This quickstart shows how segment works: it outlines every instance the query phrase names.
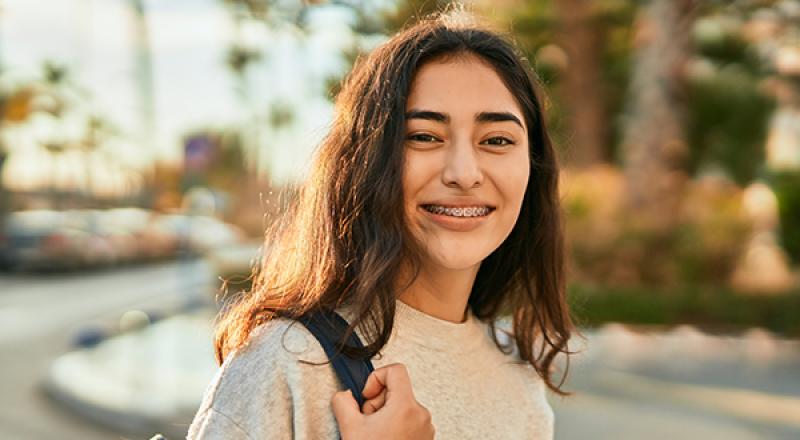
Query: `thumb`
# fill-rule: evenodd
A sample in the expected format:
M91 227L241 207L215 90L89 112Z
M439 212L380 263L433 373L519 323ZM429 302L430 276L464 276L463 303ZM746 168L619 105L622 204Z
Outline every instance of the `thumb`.
M345 426L349 426L359 420L362 415L357 402L353 396L351 390L347 390L335 393L331 401L333 412L341 431L345 430Z

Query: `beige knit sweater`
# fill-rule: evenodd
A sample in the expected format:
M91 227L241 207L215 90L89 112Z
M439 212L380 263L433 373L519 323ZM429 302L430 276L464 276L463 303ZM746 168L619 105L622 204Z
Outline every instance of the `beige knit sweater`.
M373 362L375 368L397 362L405 364L409 372L416 399L431 412L437 439L552 439L554 415L546 399L544 383L532 367L502 353L492 341L487 325L469 313L466 322L457 324L435 318L398 301L394 329L390 340ZM247 347L228 356L207 389L202 403L188 432L188 439L339 439L337 424L330 406L331 397L342 388L329 364L317 366L297 362L301 359L318 363L325 362L327 357L315 338L300 324L284 319L278 319L256 328ZM344 310L346 320L352 317Z

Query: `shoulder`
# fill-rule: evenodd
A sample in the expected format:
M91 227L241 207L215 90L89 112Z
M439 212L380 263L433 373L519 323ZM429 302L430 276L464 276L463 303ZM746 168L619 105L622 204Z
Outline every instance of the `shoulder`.
M287 438L285 434L302 430L323 430L336 425L329 423L317 428L308 424L307 420L323 420L326 416L328 400L313 398L324 392L332 395L336 390L336 382L321 346L301 323L286 319L275 319L259 326L252 331L245 346L233 351L228 355L207 389L192 426L197 438ZM307 438L329 438L310 434ZM240 436L234 436L233 431L240 432Z
M301 377L300 372L303 368L303 362L323 363L327 359L322 348L313 336L301 323L283 318L278 318L256 327L250 334L247 344L229 354L221 366L207 393L216 401L223 401L229 398L234 399L241 396L242 391L252 395L261 395L274 394L277 388L288 388Z
M293 363L300 361L320 362L328 359L319 343L306 327L297 321L284 318L277 318L257 327L252 331L247 344L235 354L245 359L260 360L271 362L279 361Z

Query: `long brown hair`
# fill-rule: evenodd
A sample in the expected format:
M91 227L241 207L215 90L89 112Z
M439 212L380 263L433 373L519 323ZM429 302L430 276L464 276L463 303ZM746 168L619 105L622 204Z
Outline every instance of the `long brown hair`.
M217 325L215 343L217 361L221 364L229 352L244 346L253 328L276 317L297 318L318 309L333 309L348 304L356 310L349 332L358 327L368 336L363 351L344 346L343 351L365 358L374 356L387 342L393 328L398 278L405 262L418 271L422 246L414 242L403 212L402 172L406 101L415 72L428 61L471 53L491 64L522 108L529 134L531 172L519 217L508 238L482 262L467 303L475 316L495 327L495 319L506 312L512 315L514 343L522 360L531 364L552 391L560 394L568 370L570 353L566 346L574 329L565 299L564 246L558 188L558 166L555 152L547 133L535 76L529 65L508 40L494 32L464 20L464 12L427 18L397 34L355 65L337 97L332 128L319 147L309 177L284 218L267 235L263 259L254 276L252 289L222 308ZM559 353L567 354L567 368L557 386L552 377L552 364ZM501 345L495 336L495 343L505 351L514 347Z

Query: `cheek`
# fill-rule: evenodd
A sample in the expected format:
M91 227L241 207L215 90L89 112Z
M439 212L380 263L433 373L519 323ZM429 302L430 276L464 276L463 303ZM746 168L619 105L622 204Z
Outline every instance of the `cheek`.
M416 198L422 187L423 176L419 167L415 165L414 161L407 157L405 161L402 178L403 206L405 220L415 235L419 234L419 226L416 216Z
M528 183L530 175L530 166L527 152L525 149L524 154L511 155L503 161L501 168L502 172L496 173L496 180L498 189L507 206L512 207L517 211L521 205Z
M406 211L408 210L413 201L415 195L418 189L415 183L418 179L415 172L415 169L407 158L406 158L402 175L402 184L403 198Z
M497 224L497 232L501 237L500 242L506 239L511 232L518 221L522 205L528 184L530 173L530 169L527 154L505 164L504 172L500 174L496 180L498 190L501 196L504 207L502 211L502 216Z
M404 162L402 181L403 194L406 207L406 210L416 209L416 197L419 193L430 181L436 177L437 169L434 158L424 156L419 152L412 150L407 150Z

